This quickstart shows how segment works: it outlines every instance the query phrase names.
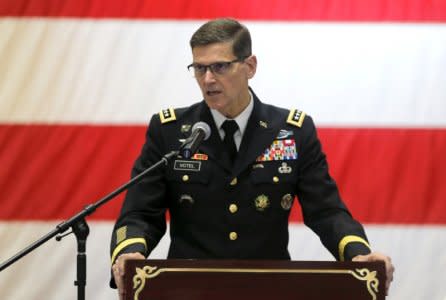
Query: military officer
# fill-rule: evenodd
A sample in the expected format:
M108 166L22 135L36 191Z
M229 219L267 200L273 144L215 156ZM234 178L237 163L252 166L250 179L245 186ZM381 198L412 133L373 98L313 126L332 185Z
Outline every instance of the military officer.
M165 212L169 210L171 243L168 258L290 259L288 251L288 217L294 199L298 199L302 209L305 224L318 234L323 244L337 260L382 261L386 263L388 287L393 275L393 266L387 256L372 252L362 226L353 218L340 198L336 184L329 175L327 164L311 117L297 109L285 109L262 103L247 83L256 74L257 60L251 51L251 37L246 27L231 19L218 19L207 22L196 31L190 41L194 62L187 68L193 73L202 92L204 100L189 107L164 110L152 117L142 151L134 165L132 176L136 175L162 158L164 154L179 148L183 140L190 136L192 126L199 121L207 123L211 129L211 136L201 144L198 152L188 159L180 157L175 158L163 169L159 169L149 175L140 183L129 190L113 232L111 245L112 276L121 292L124 261L129 258L144 258L154 249L166 230Z

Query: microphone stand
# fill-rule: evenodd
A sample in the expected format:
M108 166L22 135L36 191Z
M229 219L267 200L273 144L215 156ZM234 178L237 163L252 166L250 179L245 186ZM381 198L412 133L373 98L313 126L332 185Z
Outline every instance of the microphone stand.
M0 272L43 244L55 236L57 241L72 233L75 234L77 242L77 278L73 285L77 286L78 294L78 300L85 300L86 272L86 243L89 232L89 228L85 218L86 217L91 214L99 207L140 181L149 173L162 165L167 165L170 160L179 154L179 151L172 151L165 155L164 155L162 159L139 174L118 188L96 202L88 205L81 211L69 219L57 225L56 228L22 250L6 261L0 264ZM69 233L62 234L70 228L72 229ZM181 150L184 146L184 143L180 148Z

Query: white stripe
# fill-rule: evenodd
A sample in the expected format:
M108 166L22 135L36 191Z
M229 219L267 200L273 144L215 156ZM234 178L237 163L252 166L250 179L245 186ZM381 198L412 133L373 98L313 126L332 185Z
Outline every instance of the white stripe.
M369 225L366 228L373 250L390 255L396 268L395 277L388 300L423 299L442 300L446 295L444 284L444 270L446 270L446 257L443 252L446 247L446 226L421 226ZM74 236L68 236L60 242L51 240L1 273L0 288L2 299L76 299L76 290L74 286L76 259L76 246ZM115 291L108 288L109 272L109 241L111 234L112 222L89 222L91 232L87 244L87 299L115 299ZM0 238L2 242L0 261L4 261L15 253L56 227L59 222L0 222ZM301 224L291 224L290 229L290 252L293 260L333 260L332 256L323 248L316 235ZM166 258L169 240L166 235L152 254L150 258Z
M192 61L188 43L190 36L203 21L144 21L73 19L1 18L0 23L0 122L113 123L146 123L151 115L166 107L186 106L201 99L199 89L184 67ZM446 24L342 23L246 22L252 33L255 53L259 62L257 73L251 84L262 100L281 106L305 110L315 118L318 124L341 126L365 126L446 127Z

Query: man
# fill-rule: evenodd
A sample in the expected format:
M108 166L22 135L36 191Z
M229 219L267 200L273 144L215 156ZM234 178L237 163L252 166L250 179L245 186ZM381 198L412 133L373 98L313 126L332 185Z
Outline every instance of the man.
M171 242L168 258L290 259L288 251L288 217L293 201L297 195L303 211L304 221L320 238L325 247L339 260L385 261L387 273L387 289L393 276L393 267L388 257L378 253L372 253L362 226L354 220L340 198L336 185L329 175L326 161L312 119L303 112L296 109L287 110L262 103L248 85L248 81L256 74L257 60L251 51L251 39L248 29L233 19L217 19L204 24L195 32L190 41L194 62L187 68L193 72L205 100L186 108L165 110L153 116L148 129L146 142L132 172L133 177L161 159L163 155L180 147L182 141L190 135L191 126L200 121L207 123L211 129L211 137L200 145L199 152L190 159L176 158L164 169L155 171L128 192L119 218L114 228L111 245L112 271L118 289L122 292L122 278L125 259L146 258L166 231L165 211L169 210L171 218L170 225Z

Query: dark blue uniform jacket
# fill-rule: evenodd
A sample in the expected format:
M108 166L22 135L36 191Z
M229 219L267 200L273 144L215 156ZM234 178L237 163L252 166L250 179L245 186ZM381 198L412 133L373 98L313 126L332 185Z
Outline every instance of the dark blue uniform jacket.
M201 144L198 153L191 159L175 158L166 167L152 173L141 182L129 190L113 232L111 244L112 263L119 254L129 252L140 252L147 255L152 251L166 231L166 211L170 212L170 232L171 242L168 258L289 259L288 246L288 221L291 205L297 198L301 207L305 224L319 236L324 246L339 260L348 260L356 255L370 253L366 236L361 225L353 219L340 197L334 180L330 177L326 160L312 119L299 110L287 110L262 103L253 92L254 107L246 128L235 163L230 162L209 109L204 101L185 108L165 110L151 118L145 144L133 167L132 176L138 174L162 158L166 153L178 149L182 141L190 135L191 128L196 122L205 121L211 128L211 137Z

